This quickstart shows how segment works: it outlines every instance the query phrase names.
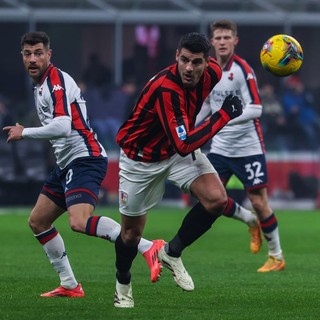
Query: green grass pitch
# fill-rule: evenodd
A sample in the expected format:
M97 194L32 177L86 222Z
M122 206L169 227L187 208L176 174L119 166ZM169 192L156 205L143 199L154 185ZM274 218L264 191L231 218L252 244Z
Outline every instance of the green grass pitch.
M84 299L46 298L39 297L40 293L54 289L58 284L58 278L46 258L43 250L33 236L27 225L27 220L30 209L0 209L0 231L1 253L0 276L0 319L44 320L71 319L125 319L150 320L154 319L177 320L226 320L319 319L320 289L319 271L320 265L319 237L320 211L276 211L279 224L282 246L287 264L285 271L265 274L260 274L255 271L267 260L267 252L265 242L260 253L254 255L249 252L249 236L246 226L240 222L222 217L217 221L212 229L183 253L183 261L195 283L195 290L191 292L184 292L176 286L169 271L164 268L160 282L152 284L149 279L149 271L142 256L137 255L132 271L133 294L135 301L135 309L117 309L112 306L115 286L114 245L107 241L74 233L69 228L66 214L57 221L56 226L64 238L69 257L78 281L82 283L86 295ZM162 238L169 241L175 233L188 209L157 208L149 213L144 237L151 239ZM109 216L119 221L119 215L116 208L99 208L95 213Z

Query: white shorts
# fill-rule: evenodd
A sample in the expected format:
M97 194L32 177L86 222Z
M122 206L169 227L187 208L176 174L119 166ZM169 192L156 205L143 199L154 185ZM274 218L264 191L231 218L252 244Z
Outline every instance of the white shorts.
M128 158L121 149L119 164L120 168L119 203L119 211L123 214L129 216L139 216L145 214L150 209L158 204L162 199L165 189L166 180L170 181L184 192L189 193L190 185L195 179L204 174L211 173L216 173L216 171L205 155L199 149L185 157L176 154L168 159L154 163L134 161Z

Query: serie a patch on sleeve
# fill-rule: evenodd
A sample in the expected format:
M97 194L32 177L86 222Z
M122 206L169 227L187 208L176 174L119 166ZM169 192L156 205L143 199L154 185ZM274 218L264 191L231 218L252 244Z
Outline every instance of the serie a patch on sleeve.
M184 126L185 125L181 125L177 127L176 126L176 130L178 137L181 141L186 139L187 137L186 130Z

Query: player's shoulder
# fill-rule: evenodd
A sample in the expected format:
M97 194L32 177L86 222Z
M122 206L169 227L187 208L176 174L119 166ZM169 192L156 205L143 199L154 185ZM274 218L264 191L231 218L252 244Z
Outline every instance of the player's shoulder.
M250 66L248 62L243 58L236 54L234 54L233 59L235 63L243 65L247 65Z
M243 71L247 73L251 73L253 70L249 63L243 58L238 55L235 54L233 58L233 62L235 65L240 67Z
M222 70L220 66L216 60L214 58L210 57L209 57L207 70L211 77L212 78L216 81L218 81L221 79L222 75Z
M59 85L64 88L77 86L76 82L72 76L68 73L64 71L57 67L53 67L50 71L49 78L48 76L48 81L50 81L52 85Z
M215 67L216 66L220 67L217 61L217 60L210 56L209 57L209 66Z
M215 69L213 70L219 73L221 72L222 74L222 70L220 66L217 61L218 60L216 60L212 57L210 55L209 60L208 66L213 69Z
M177 65L173 64L162 70L148 81L147 88L149 85L151 90L152 89L156 90L158 93L169 90L177 92L177 93L182 90L181 80L178 79L180 79L178 74Z
M73 77L68 73L64 71L58 67L51 65L51 67L49 71L49 75L50 77L54 77L58 76L61 77L71 79L73 80Z

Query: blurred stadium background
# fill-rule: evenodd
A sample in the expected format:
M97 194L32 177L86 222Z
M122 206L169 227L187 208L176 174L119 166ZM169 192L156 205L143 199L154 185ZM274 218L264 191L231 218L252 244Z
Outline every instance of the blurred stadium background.
M199 31L209 35L209 23L216 19L225 18L234 19L238 23L240 42L237 52L247 60L255 70L258 79L265 108L261 121L264 132L269 170L270 186L269 190L271 202L274 208L290 208L311 209L320 207L320 142L320 85L318 55L320 51L320 0L314 0L101 0L0 0L0 34L2 42L0 53L1 74L0 83L0 122L2 126L18 122L26 126L38 125L33 104L32 84L23 69L20 54L20 38L26 31L45 30L51 38L54 64L72 75L78 82L88 103L88 109L91 121L110 156L109 172L104 182L101 204L116 203L118 182L117 147L114 143L114 135L117 127L126 117L141 86L156 72L173 62L177 43L182 34L192 31ZM7 145L5 135L0 134L0 207L32 205L47 174L54 162L50 147L47 142L24 141ZM264 42L271 36L282 32L294 36L303 46L305 59L301 69L294 77L283 79L272 76L263 70L259 61L259 53ZM179 191L169 186L164 202L183 206L191 200L182 197ZM299 114L291 114L286 96L292 94L297 96ZM246 201L243 192L236 181L232 181L228 190ZM98 120L104 120L103 126Z

